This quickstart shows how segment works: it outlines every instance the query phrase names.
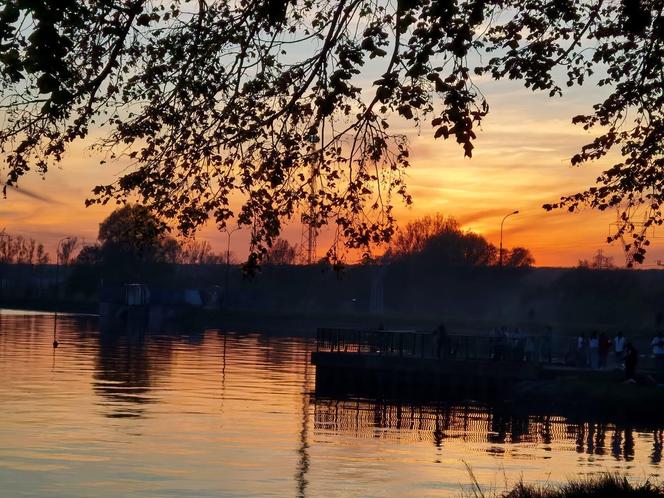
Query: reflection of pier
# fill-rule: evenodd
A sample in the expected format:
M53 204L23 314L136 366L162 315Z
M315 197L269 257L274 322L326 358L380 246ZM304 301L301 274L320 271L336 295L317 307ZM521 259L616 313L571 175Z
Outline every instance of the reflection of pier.
M428 440L438 444L445 439L458 439L465 442L488 443L538 443L549 444L555 439L562 441L570 439L566 436L566 428L561 417L535 416L522 416L504 413L483 405L423 405L399 403L387 403L375 400L337 400L316 398L315 403L315 430L351 434L360 438L384 438Z
M314 431L319 434L329 433L362 438L407 439L419 441L428 441L437 446L442 446L446 440L459 440L465 443L477 443L480 450L500 454L507 449L500 446L514 444L549 447L554 445L559 449L594 455L611 454L615 460L632 461L635 453L634 427L581 420L574 420L559 416L516 414L488 405L471 404L433 405L423 405L371 400L332 399L316 397L314 401ZM650 459L652 464L660 464L662 451L662 429L654 429Z

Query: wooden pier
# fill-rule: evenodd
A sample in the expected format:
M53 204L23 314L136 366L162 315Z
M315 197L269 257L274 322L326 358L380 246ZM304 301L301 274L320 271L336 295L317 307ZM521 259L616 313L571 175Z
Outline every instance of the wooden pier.
M357 392L381 392L404 390L412 394L419 392L430 393L434 390L445 390L456 385L482 385L489 389L496 385L540 378L552 360L550 339L542 336L520 336L512 339L452 334L440 340L434 333L410 330L381 330L317 329L317 349L312 354L311 361L317 367L316 386L318 391L330 392L341 390Z

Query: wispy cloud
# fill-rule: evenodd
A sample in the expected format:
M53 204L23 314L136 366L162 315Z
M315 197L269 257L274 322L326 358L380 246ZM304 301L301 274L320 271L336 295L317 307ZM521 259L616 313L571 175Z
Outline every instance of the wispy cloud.
M58 205L59 204L63 204L58 200L53 198L33 191L28 189L23 188L19 188L15 186L7 185L1 185L8 190L7 196L9 197L11 193L15 193L33 200L48 204Z

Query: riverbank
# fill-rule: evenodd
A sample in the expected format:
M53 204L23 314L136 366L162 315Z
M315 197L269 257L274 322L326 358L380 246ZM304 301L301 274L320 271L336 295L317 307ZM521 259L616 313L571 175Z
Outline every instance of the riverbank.
M557 335L573 336L579 333L590 334L593 330L604 331L613 336L620 330L628 337L650 337L664 322L664 310L660 298L664 291L664 272L657 270L629 271L594 271L557 268L515 269L460 267L417 269L402 265L377 266L367 265L350 266L338 274L318 265L266 266L255 278L247 279L235 265L229 272L225 265L178 265L155 273L155 281L147 278L141 281L157 294L181 294L185 291L200 291L202 296L217 296L233 314L242 313L249 319L254 315L292 315L301 321L313 316L322 317L324 321L308 328L345 325L374 327L382 320L386 328L414 328L429 331L443 321L449 329L464 327L485 333L497 326L517 327L528 332L541 332L549 325ZM59 269L54 266L36 268L28 265L0 265L0 306L31 309L53 309L53 297L58 293L66 303L66 311L96 312L100 295L100 281L108 289L120 289L126 282L118 280L112 269L71 266ZM217 323L205 324L217 328Z
M606 330L606 326L598 322L586 322L568 323L531 320L504 321L497 318L490 319L470 313L462 318L455 318L442 312L435 314L424 312L394 312L372 313L350 310L336 311L302 308L298 310L280 309L203 308L193 307L178 310L178 317L174 324L189 329L218 329L230 331L261 331L273 333L289 332L302 336L313 336L319 328L376 329L381 325L387 330L406 330L433 331L443 322L450 334L485 335L498 326L505 325L536 333L541 332L551 325L554 336L563 341L571 340L579 333L587 334L592 330ZM0 308L19 310L95 314L99 313L99 303L95 300L73 299L57 299L46 296L27 298L4 295L0 297ZM630 339L636 338L650 341L652 330L624 330Z
M513 488L503 492L485 492L474 478L471 470L469 469L473 482L472 490L462 495L468 498L660 498L664 497L664 485L647 480L640 482L634 482L619 474L604 474L597 476L572 480L567 483L560 485L547 484L543 485L526 484L522 482L517 483Z
M69 300L65 299L43 298L34 299L22 298L16 299L4 296L0 300L0 309L6 309L32 311L72 313L91 314L98 314L99 304L95 301Z

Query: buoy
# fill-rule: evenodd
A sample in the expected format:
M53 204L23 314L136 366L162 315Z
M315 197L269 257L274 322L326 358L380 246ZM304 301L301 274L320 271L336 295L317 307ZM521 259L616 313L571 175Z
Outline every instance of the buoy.
M58 315L57 310L54 314L54 319L53 338L53 349L57 348L59 344L57 340L57 323Z

